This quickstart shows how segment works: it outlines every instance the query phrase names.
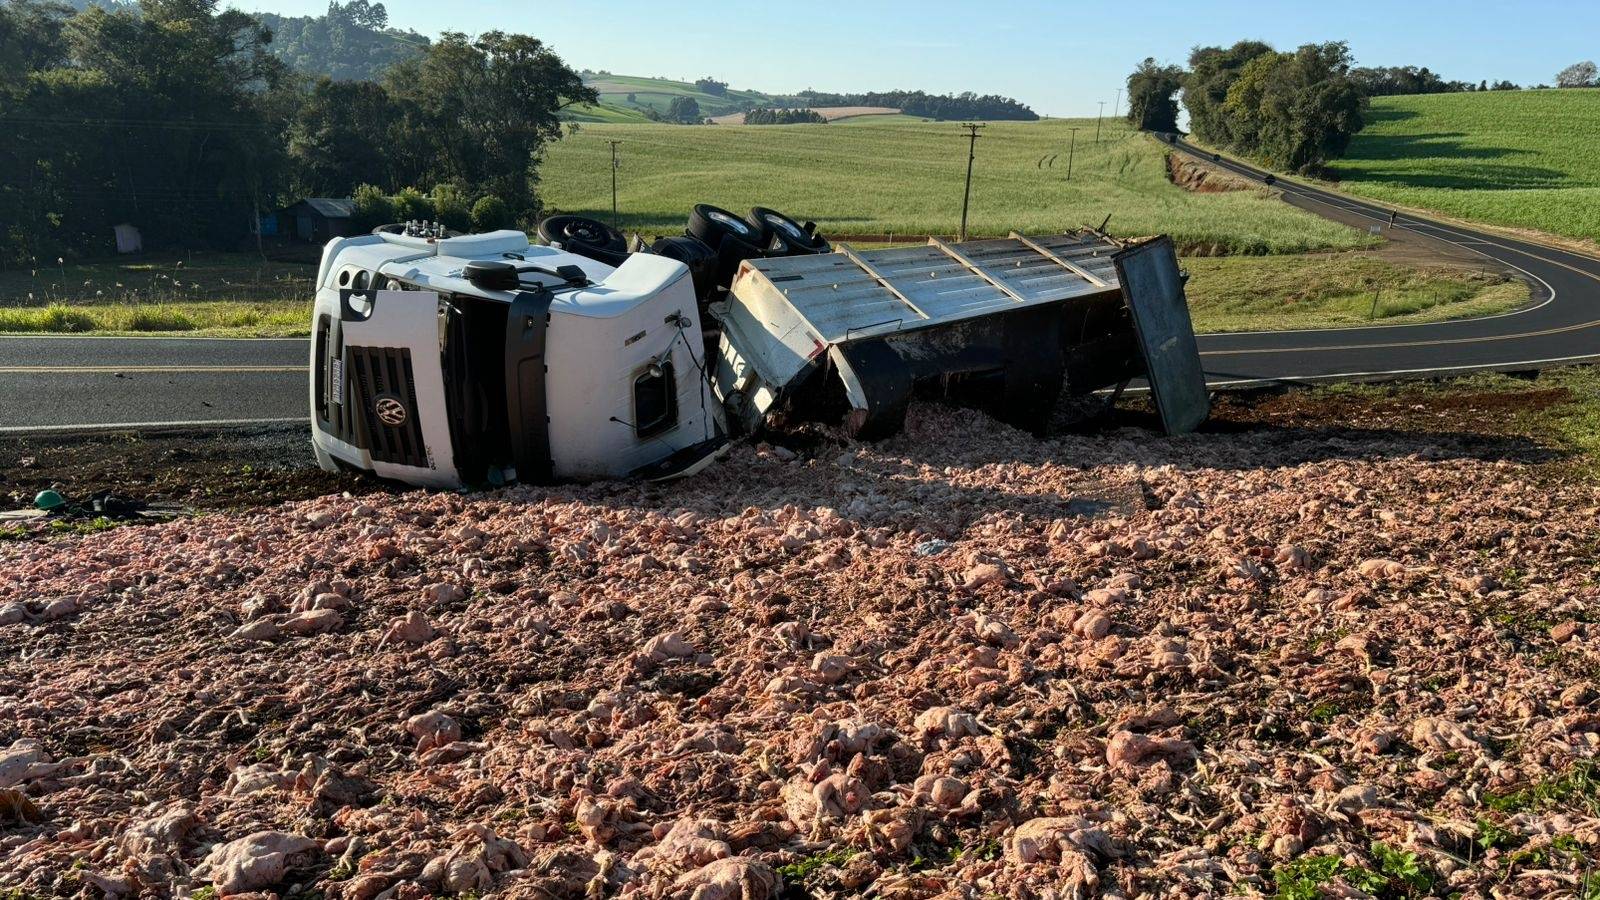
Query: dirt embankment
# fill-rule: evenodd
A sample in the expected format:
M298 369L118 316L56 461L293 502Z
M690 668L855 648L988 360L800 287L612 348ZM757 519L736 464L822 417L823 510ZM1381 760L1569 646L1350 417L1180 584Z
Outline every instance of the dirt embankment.
M1258 186L1222 169L1208 164L1181 153L1167 153L1167 165L1169 180L1188 191L1199 193L1217 193L1250 190Z

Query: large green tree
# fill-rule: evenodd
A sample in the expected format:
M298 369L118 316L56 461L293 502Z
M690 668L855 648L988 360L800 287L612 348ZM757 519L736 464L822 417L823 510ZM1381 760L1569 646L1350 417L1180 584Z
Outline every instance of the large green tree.
M1190 131L1202 141L1220 146L1228 146L1231 142L1228 117L1223 108L1229 90L1243 68L1256 57L1274 52L1270 46L1260 41L1244 40L1228 48L1214 47L1197 47L1190 53L1189 70L1183 85L1183 104L1189 115Z
M448 32L420 58L404 61L389 70L384 85L402 107L400 129L414 151L426 148L431 160L426 180L469 185L504 199L519 219L529 220L539 211L536 197L537 167L546 145L564 133L558 113L570 104L599 102L597 94L544 43L530 36L491 31L472 39L461 33Z
M1244 67L1226 95L1222 108L1229 122L1229 145L1279 168L1301 173L1317 171L1331 159L1342 155L1353 135L1362 128L1366 97L1349 76L1350 52L1343 42L1304 45L1292 53L1270 53L1257 56Z
M1182 67L1174 65L1160 65L1152 58L1147 57L1126 80L1129 103L1127 118L1130 123L1141 130L1161 132L1176 132L1178 107L1175 95L1182 86L1184 74Z
M360 81L336 81L323 76L299 105L287 138L292 192L308 196L349 196L361 184L383 185L393 191L414 181L422 173L402 170L410 155L395 151L406 146L403 136L395 133L395 127L401 118L401 108L380 84Z

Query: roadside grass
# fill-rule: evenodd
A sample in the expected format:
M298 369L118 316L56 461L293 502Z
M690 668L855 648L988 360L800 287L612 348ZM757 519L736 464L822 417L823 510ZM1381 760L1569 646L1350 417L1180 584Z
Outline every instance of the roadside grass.
M957 124L866 118L845 128L831 125L664 127L653 125L588 125L550 148L541 169L542 197L551 209L611 218L610 140L621 140L618 191L622 227L648 235L681 233L691 205L704 201L741 212L763 204L818 223L825 234L952 235L959 229L968 146ZM1004 235L1010 230L1047 234L1102 223L1109 214L1108 232L1128 236L1168 233L1181 248L1211 253L1258 254L1350 249L1372 245L1373 237L1283 204L1262 190L1196 195L1169 183L1165 147L1119 120L1105 120L1102 141L1095 143L1095 120L1061 120L989 123L981 133L973 175L969 229L974 236ZM1071 127L1078 129L1071 181L1066 178Z
M266 261L256 254L195 252L83 261L40 260L31 268L0 271L0 333L42 334L105 333L149 334L160 333L199 336L268 337L306 335L316 267L303 263Z
M264 337L304 336L309 333L310 299L308 295L296 300L258 301L197 301L163 304L94 304L76 305L54 304L43 307L0 307L0 333L43 334L97 333L102 334L182 334L191 336Z
M1360 253L1293 256L1243 257L1190 257L1182 262L1191 276L1185 289L1196 330L1202 332L1337 327L1428 322L1505 312L1528 301L1528 286L1520 280L1459 269L1406 266Z
M199 252L182 254L155 254L86 261L38 259L28 268L0 270L0 309L16 306L47 306L53 304L176 304L195 300L276 301L308 298L317 267L303 263L267 261L252 253Z
M1529 91L1485 92L1373 98L1366 128L1354 137L1344 157L1329 168L1344 191L1403 206L1435 210L1454 217L1510 227L1533 229L1565 237L1600 241L1600 166L1595 163L1594 136L1600 132L1600 88Z

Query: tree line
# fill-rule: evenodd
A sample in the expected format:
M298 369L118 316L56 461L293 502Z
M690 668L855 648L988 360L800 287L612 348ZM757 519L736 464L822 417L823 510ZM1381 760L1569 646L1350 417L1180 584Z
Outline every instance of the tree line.
M380 81L343 81L297 74L271 52L272 31L255 17L210 0L143 0L134 7L73 9L40 0L0 2L0 172L0 265L15 266L70 253L104 252L117 223L136 224L150 246L235 246L248 236L257 215L303 196L351 196L365 184L369 195L398 196L407 188L429 197L458 196L469 216L482 198L491 198L484 214L523 225L538 214L537 169L543 149L564 132L558 113L567 105L598 100L575 72L537 38L493 31L475 38L450 32L387 69Z
M771 108L759 107L745 112L743 123L747 125L821 124L827 124L827 119L815 110L794 108Z
M784 106L800 108L812 107L867 106L896 108L907 114L941 120L971 119L1033 121L1040 118L1031 108L1011 98L998 95L981 95L971 92L935 96L921 91L896 91L840 94L805 90L794 95L774 97L774 102Z
M1379 96L1412 95L1484 91L1520 90L1519 86L1507 80L1502 80L1491 83L1484 79L1476 85L1468 81L1446 80L1426 67L1405 66L1401 67L1358 67L1350 70L1350 77L1368 97Z

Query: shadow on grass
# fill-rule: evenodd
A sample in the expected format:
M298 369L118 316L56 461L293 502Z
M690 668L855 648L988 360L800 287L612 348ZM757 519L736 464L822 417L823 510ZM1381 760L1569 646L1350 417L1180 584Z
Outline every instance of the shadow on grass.
M1329 173L1342 181L1382 183L1409 187L1481 190L1510 190L1566 187L1571 185L1571 174L1554 169L1510 163L1504 160L1534 155L1527 151L1500 147L1470 146L1459 140L1467 136L1461 132L1433 132L1407 135L1371 135L1358 138L1359 143L1351 155L1367 161L1360 169L1334 163ZM1409 161L1428 160L1426 167L1408 165Z

